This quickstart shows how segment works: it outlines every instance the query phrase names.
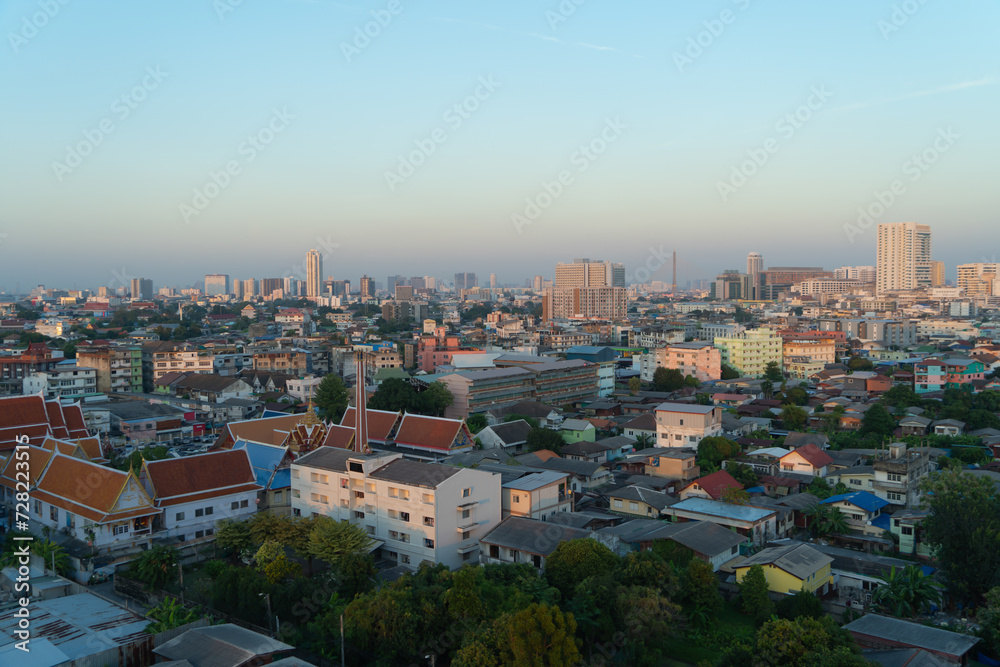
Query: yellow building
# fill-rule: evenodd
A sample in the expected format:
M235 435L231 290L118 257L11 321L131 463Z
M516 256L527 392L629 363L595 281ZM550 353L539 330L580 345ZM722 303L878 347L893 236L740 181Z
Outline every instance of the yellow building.
M783 362L783 348L782 339L773 329L763 327L742 332L732 337L716 337L713 344L721 351L722 357L721 362L732 367L743 375L758 377L763 376L768 363L773 362L777 363L780 369Z
M783 362L784 370L794 378L807 379L814 373L824 369L825 365L836 361L836 339L832 338L814 339L786 340L783 345Z
M751 567L759 564L763 569L770 591L785 594L794 594L802 590L822 595L826 594L833 585L833 577L831 571L832 558L805 544L794 544L785 546L766 548L735 566L737 582L741 582Z

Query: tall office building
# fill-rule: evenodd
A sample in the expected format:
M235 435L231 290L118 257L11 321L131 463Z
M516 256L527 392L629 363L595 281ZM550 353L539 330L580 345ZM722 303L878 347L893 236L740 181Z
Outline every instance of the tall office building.
M540 292L543 288L543 276L539 275L535 275L533 279L532 284L532 290L536 292Z
M265 278L260 280L260 296L266 299L269 298L272 293L278 290L283 290L284 286L284 281L279 278Z
M616 319L627 317L628 299L625 284L625 272L623 264L576 258L572 263L557 263L554 286L544 291L543 306L543 318L547 320L555 319L584 318Z
M240 281L242 285L242 300L249 300L257 295L257 281L254 279L248 279Z
M374 285L372 278L364 274L360 279L360 299L365 300L373 297L375 292Z
M475 273L467 272L455 274L455 291L458 292L464 289L471 289L478 286L478 280Z
M497 275L495 273L491 273L490 276L490 288L492 289L496 289L498 285L497 279Z
M312 249L307 252L306 259L306 297L317 297L321 295L323 290L323 279L322 256L317 249Z
M761 254L756 252L750 252L747 257L747 275L753 275L763 273L763 258Z
M205 286L204 293L209 296L230 294L230 279L228 274L207 274L205 277Z
M328 290L333 297L345 297L349 296L351 289L351 285L349 280L331 280L333 279L327 281L328 285Z
M153 284L151 279L141 278L133 278L130 282L130 297L134 300L151 300L153 296Z
M756 252L750 252L747 257L747 274L748 278L747 285L748 288L743 298L753 300L759 300L763 298L764 294L762 275L763 271L763 258L761 254Z
M963 290L967 296L1000 296L1000 263L969 263L958 265L957 270L957 286Z
M877 254L877 294L883 294L890 291L915 289L932 286L931 230L929 225L906 222L899 223L882 223L878 225Z

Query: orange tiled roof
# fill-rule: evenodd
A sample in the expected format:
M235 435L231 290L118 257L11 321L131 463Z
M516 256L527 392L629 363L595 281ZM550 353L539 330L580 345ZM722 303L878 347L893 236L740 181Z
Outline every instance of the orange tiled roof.
M246 449L228 450L175 459L168 459L156 461L144 461L143 468L154 493L158 506L168 499L184 497L180 502L187 502L186 498L201 494L208 493L209 497L233 493L233 488L248 485L255 485L255 477Z
M95 437L85 437L76 441L79 446L86 456L92 461L102 461L107 460L103 453L99 438Z
M114 512L114 507L130 477L129 473L55 453L38 486L33 493L33 497L44 500L65 510L99 523L124 520L131 517L156 514L158 510L151 506Z
M77 404L62 406L62 410L70 437L75 438L86 438L90 435L86 428L85 422L81 406Z
M284 444L290 432L304 416L300 414L290 414L281 416L253 419L235 422L230 422L227 426L228 434L232 440L245 440L258 443L279 446Z
M463 420L458 420L425 416L413 414L405 414L395 438L396 443L410 446L443 450L450 450L461 433L463 429L468 430Z
M331 425L327 433L327 437L321 445L345 449L352 447L355 437L355 429L351 427L336 425Z
M383 443L390 439L393 431L400 419L400 413L380 410L366 409L368 425L368 434L369 440ZM355 410L354 406L349 406L343 415L340 425L351 429L355 429Z
M29 453L27 461L28 482L31 486L35 486L53 456L53 451L34 446L29 446L27 450ZM13 489L17 488L17 480L24 481L23 474L19 479L17 471L25 472L22 465L20 470L17 465L18 461L12 454L7 460L0 472L0 485Z

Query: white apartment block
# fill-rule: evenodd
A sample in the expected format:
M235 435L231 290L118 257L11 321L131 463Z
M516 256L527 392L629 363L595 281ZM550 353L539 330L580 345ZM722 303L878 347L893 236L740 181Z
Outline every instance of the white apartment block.
M26 395L42 392L46 398L66 397L97 393L97 368L79 367L75 364L58 364L50 371L34 373L24 378L22 393Z
M477 470L403 459L401 454L361 454L333 447L322 447L296 460L291 466L292 512L296 516L323 515L362 526L375 541L380 557L416 569L422 562L443 563L453 569L479 561L479 539L501 522L501 475Z
M1000 296L1000 263L970 263L957 265L957 287L962 290L968 296Z
M933 286L931 247L931 230L929 225L906 222L882 223L878 224L877 251L877 292L881 294L891 291L911 290Z
M783 343L781 337L773 330L763 327L756 329L748 330L729 338L719 337L714 340L714 346L720 349L722 357L721 362L732 367L742 375L757 377L763 376L769 362L776 362L780 368L783 361Z
M706 437L723 435L722 418L723 408L718 406L707 406L683 403L661 403L655 410L657 433L657 447L674 447L697 448L698 443Z

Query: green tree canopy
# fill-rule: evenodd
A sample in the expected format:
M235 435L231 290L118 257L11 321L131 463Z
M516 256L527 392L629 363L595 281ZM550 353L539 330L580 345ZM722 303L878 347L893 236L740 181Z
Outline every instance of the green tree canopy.
M867 411L862 419L862 423L860 431L862 435L873 435L883 437L891 436L896 426L896 422L886 409L881 404L874 403Z
M802 408L796 405L786 405L782 407L781 418L782 422L786 429L793 430L800 430L804 428L808 419L808 413Z
M558 454L561 448L565 443L560 433L552 429L544 428L531 428L526 439L527 451L532 452L542 450L551 450Z
M729 380L739 378L741 375L739 371L730 366L726 364L721 364L721 380Z
M653 386L655 391L666 392L675 391L685 386L684 375L679 370L670 368L660 367L654 371L653 380Z
M782 382L784 379L784 375L782 371L780 363L776 361L771 361L766 363L765 367L764 376L767 380L774 382Z
M362 527L348 522L342 522L326 517L317 517L309 536L309 553L314 557L332 564L338 564L347 556L351 554L367 553L373 544L373 540Z
M769 595L769 587L762 565L752 565L739 583L740 608L743 613L754 618L761 624L771 616L775 609L774 604Z
M321 381L317 387L313 400L319 411L319 417L325 421L330 421L334 423L339 423L348 405L350 396L347 388L342 379L334 374L328 374Z
M561 542L546 560L545 575L549 583L568 597L572 592L577 583L589 577L611 573L618 564L618 557L608 548L596 540L587 538Z

